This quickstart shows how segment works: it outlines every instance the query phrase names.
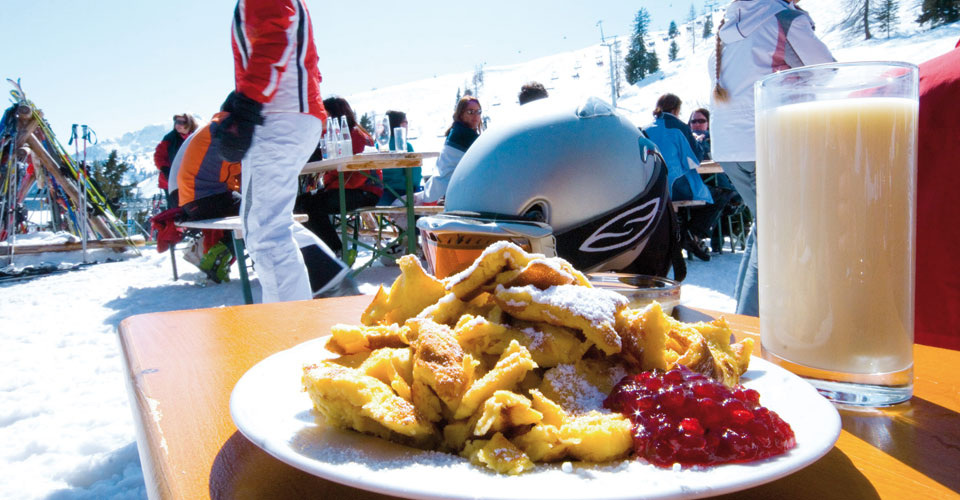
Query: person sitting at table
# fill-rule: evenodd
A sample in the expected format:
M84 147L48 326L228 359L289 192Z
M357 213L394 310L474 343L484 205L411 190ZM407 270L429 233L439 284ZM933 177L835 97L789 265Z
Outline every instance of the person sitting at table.
M189 112L173 116L174 124L173 129L165 135L155 148L154 157L155 166L160 172L158 178L158 184L167 199L167 207L172 208L176 206L176 202L170 198L169 189L170 168L173 161L186 138L200 127L194 117Z
M540 82L532 81L523 85L518 95L518 101L521 106L527 103L537 100L549 97L548 91L546 89Z
M221 111L214 115L210 123L199 129L186 139L174 161L170 171L176 175L176 196L186 220L200 220L226 217L239 215L241 204L241 162L232 162L221 159L219 141L214 139L217 129L229 114ZM329 280L330 271L326 268L335 257L312 232L297 224L293 234L307 269L311 291L315 297L338 284L340 280ZM235 259L232 232L204 228L202 237L203 251L198 266L211 280L217 283L228 281L230 267Z
M689 227L694 236L701 238L711 237L711 245L713 252L719 253L723 244L719 231L715 230L721 216L725 213L732 213L735 208L743 202L741 198L727 175L723 172L712 174L700 174L716 203L702 207L690 207L690 222ZM711 160L710 119L710 111L705 108L699 108L692 112L688 120L688 125L693 136L701 147L703 160ZM722 203L724 199L729 201Z
M384 188L383 193L378 203L379 205L388 206L394 203L398 196L404 196L406 193L406 171L409 170L412 176L412 181L415 193L422 191L421 181L422 179L421 166L408 169L386 169L382 171L382 176ZM408 121L405 113L401 111L391 110L386 112L389 120L391 130L401 127L405 129L408 128ZM409 140L406 142L406 152L415 152L413 147ZM391 152L394 148L394 137L391 135L389 146Z
M453 115L453 123L445 133L446 139L436 163L438 173L430 178L425 185L423 198L424 204L441 204L454 171L463 155L480 135L482 123L482 112L479 100L473 96L463 96L458 102Z
M710 112L705 108L699 108L692 112L688 120L687 124L690 129L692 135L700 147L701 151L701 161L711 160L710 147L711 147L710 140L709 122Z
M690 200L700 200L713 205L713 197L697 171L701 158L700 148L690 131L689 127L677 117L681 109L682 102L678 96L669 93L663 95L658 99L654 112L655 122L642 130L644 134L656 144L667 166L667 175L671 201ZM709 254L700 246L698 238L693 235L685 220L681 219L681 241L682 247L702 260L709 261Z
M338 171L328 171L322 175L322 187L313 192L299 194L296 205L298 209L309 215L309 219L305 226L316 234L335 252L342 252L342 243L329 216L340 213L340 200ZM344 198L347 211L364 207L375 206L383 193L383 176L380 170L365 172L350 172L344 174ZM369 133L357 122L355 114L346 99L335 96L323 99L323 104L329 115L335 119L346 115L352 141L353 151L359 153L367 146L373 146L375 142Z

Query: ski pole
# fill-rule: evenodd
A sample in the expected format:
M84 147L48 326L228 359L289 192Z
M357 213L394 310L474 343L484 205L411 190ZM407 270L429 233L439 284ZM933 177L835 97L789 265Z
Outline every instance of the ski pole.
M85 124L82 125L83 154L83 160L81 164L82 193L82 205L81 209L83 215L81 219L83 221L82 242L83 262L86 263L87 251L87 244L88 234L87 232L89 215L87 209L87 170L86 162L87 142L89 137L88 126Z

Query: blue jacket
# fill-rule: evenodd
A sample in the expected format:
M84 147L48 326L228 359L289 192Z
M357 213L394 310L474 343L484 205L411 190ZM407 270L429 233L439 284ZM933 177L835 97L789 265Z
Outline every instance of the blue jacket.
M696 169L700 162L700 150L687 125L670 113L662 113L644 132L650 140L656 144L667 165L668 182L671 187L671 200L700 200L713 204L712 196Z

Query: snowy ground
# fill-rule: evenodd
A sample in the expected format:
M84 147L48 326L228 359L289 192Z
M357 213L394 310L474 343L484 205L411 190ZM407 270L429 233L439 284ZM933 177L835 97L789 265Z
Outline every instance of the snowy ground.
M236 265L230 283L218 285L206 281L191 263L178 259L181 280L173 281L168 253L158 254L152 246L135 253L117 254L111 251L89 252L90 259L104 262L78 270L19 282L0 284L0 444L0 498L98 499L103 498L145 498L144 484L136 447L134 426L123 375L123 364L115 330L122 319L132 315L172 310L242 304L242 295ZM734 308L731 288L741 254L715 255L710 262L688 261L689 275L682 289L682 299L690 305L728 311ZM372 294L380 283L391 283L398 268L376 265L356 278L354 284L360 293ZM47 262L80 262L80 252L62 255L53 253L15 257L17 268ZM260 294L254 279L255 295Z

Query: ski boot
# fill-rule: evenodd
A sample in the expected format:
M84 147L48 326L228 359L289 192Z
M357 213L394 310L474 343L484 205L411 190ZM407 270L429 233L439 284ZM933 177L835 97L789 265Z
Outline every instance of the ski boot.
M233 257L226 245L221 241L211 247L201 260L200 265L200 269L205 273L208 278L217 283L225 281L229 281L229 270Z

